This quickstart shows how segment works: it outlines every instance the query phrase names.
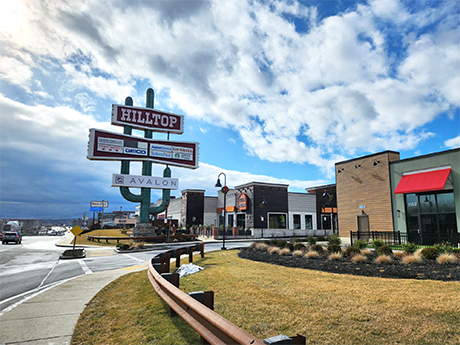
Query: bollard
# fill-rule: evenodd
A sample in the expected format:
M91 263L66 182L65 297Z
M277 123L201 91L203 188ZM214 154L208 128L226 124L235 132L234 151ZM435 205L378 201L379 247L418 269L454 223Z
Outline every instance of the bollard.
M204 258L204 242L201 242L200 246L200 250L201 258Z

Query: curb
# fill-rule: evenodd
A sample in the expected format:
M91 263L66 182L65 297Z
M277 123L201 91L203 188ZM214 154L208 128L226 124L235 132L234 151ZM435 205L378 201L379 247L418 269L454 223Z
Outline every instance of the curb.
M74 250L66 250L60 255L59 259L79 259L84 258L86 257L86 253L85 249L79 248L77 249L76 247L75 254L77 255L73 255Z

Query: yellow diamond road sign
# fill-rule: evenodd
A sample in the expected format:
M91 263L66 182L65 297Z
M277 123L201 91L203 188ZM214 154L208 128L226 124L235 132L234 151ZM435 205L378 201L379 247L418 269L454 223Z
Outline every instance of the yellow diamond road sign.
M83 232L83 230L77 225L76 225L69 231L73 232L71 233L75 235L73 236L77 236Z

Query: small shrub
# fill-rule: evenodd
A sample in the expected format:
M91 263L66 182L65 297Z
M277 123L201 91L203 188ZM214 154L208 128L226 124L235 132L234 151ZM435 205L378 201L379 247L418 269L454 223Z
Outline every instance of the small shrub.
M285 240L278 240L276 246L280 248L281 248L281 249L286 247L287 243Z
M297 242L295 243L299 242L302 242L302 239L298 238L296 238L291 241L293 242Z
M341 246L337 244L329 244L327 248L327 252L330 254L335 253L341 253Z
M421 253L422 257L428 260L436 260L437 257L441 254L438 248L432 247L430 248L426 248L422 249Z
M361 254L368 256L371 254L372 254L372 250L367 248L363 248L365 249L361 249Z
M130 245L130 249L143 249L145 247L145 243L143 242L131 242Z
M323 236L318 236L317 239L317 241L326 241L326 238Z
M296 243L294 246L294 250L301 250L305 251L306 250L306 246L302 243Z
M409 243L402 244L402 248L406 253L411 254L415 253L418 248L418 245L414 243L409 242Z
M340 253L334 252L336 253L331 253L328 258L332 261L336 260L339 261L337 260L342 260L343 257L341 251Z
M367 257L361 254L357 254L355 255L350 259L354 262L357 263L367 262L365 261L367 261Z
M455 263L459 261L459 259L453 254L449 254L446 253L442 254L436 259L439 264L444 264Z
M130 245L127 243L119 243L115 246L121 250L128 250L130 249Z
M460 259L460 250L459 248L455 248L452 250L452 254L456 256L456 257Z
M279 255L284 256L290 255L291 253L291 252L288 248L284 248L280 250Z
M320 256L318 252L317 251L313 251L311 250L309 251L304 255L308 258L318 258Z
M270 246L268 252L271 254L279 254L280 250L280 248L275 246L272 246L271 248Z
M310 251L314 251L319 253L317 254L322 254L324 250L324 249L321 245L315 244L316 245L312 245L310 249L312 250Z
M440 252L441 253L445 253L449 254L452 253L453 249L452 245L448 242L444 242L440 244L435 244L433 247L438 249Z
M360 250L355 247L348 247L345 252L345 254L346 256L351 258L356 255L360 254Z
M253 242L250 244L250 248L256 248L256 247L258 243L259 242Z
M300 257L304 255L305 253L305 251L301 250L295 250L293 253L294 256L300 256Z
M269 246L277 246L278 242L278 240L269 240Z
M391 256L383 255L379 255L375 260L376 263L379 264L387 264L392 262L393 260Z
M354 243L354 247L358 249L361 249L366 248L367 244L367 242L363 240L358 240Z
M312 246L316 244L316 241L315 237L311 236L308 236L307 238L307 242L308 242L310 246Z
M384 244L383 240L379 239L374 240L371 244L372 246L376 251L379 247L380 247L384 245Z
M409 255L407 255L402 258L402 262L406 264L418 263L422 263L423 261L422 257L417 255L411 254Z
M292 243L287 243L285 248L289 249L290 251L294 251L294 244Z
M339 234L335 234L331 236L328 239L328 244L331 245L339 245L340 247L341 242L342 242L339 236L337 235Z
M391 256L393 255L393 251L392 251L391 247L387 246L388 245L383 245L377 249L377 253L379 256L382 255Z

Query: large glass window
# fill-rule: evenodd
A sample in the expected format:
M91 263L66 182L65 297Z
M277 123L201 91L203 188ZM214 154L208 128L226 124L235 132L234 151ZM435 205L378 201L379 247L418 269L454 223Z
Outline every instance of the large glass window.
M269 214L269 228L274 229L286 229L286 215L284 214Z
M244 231L245 227L245 214L237 214L237 226L239 229L243 229Z
M301 219L300 215L295 214L294 216L293 214L293 228L296 229L301 229Z
M408 240L412 242L428 245L445 241L456 243L457 239L457 229L455 209L454 196L453 192L447 192L442 191L423 194L406 194L407 229L409 238Z
M312 215L305 215L305 229L311 229L313 228L312 221Z

